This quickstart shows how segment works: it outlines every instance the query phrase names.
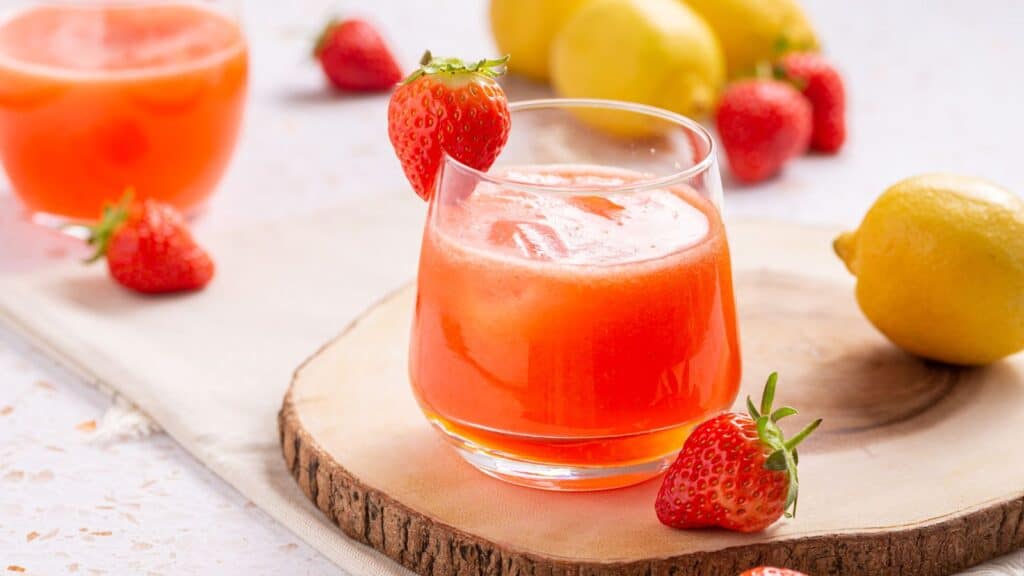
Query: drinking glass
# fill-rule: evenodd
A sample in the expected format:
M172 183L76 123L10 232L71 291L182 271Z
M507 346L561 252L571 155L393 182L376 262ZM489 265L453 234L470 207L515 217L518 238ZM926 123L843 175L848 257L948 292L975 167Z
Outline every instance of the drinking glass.
M698 123L670 112L637 104L597 100L550 99L513 103L511 137L494 168L484 173L446 157L429 207L419 264L418 291L409 358L411 385L425 415L467 461L485 473L516 484L556 490L597 490L637 483L664 471L696 424L733 404L740 378L740 357L728 243L720 214L721 186L712 139Z
M187 212L195 210L212 193L232 154L243 112L248 72L247 44L231 4L211 1L175 0L18 1L0 20L0 160L17 196L32 211L79 219L96 219L104 203L116 201L131 187L138 198L157 198Z

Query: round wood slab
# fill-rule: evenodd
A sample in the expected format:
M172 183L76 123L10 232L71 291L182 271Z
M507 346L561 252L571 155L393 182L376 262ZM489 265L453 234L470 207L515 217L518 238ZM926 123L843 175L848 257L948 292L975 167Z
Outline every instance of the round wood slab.
M652 508L660 478L631 488L597 493L553 493L512 486L487 477L461 460L420 414L407 382L406 355L415 290L410 286L384 299L306 362L295 375L279 416L283 457L305 494L350 537L377 549L403 565L423 575L732 575L758 564L788 566L815 575L948 574L1024 545L1024 359L1021 355L984 369L955 369L922 362L895 349L866 322L855 305L851 285L829 253L830 231L747 223L731 227L744 358L744 382L740 398L758 393L769 371L780 371L779 400L802 410L787 426L792 433L812 416L824 416L824 426L801 447L801 504L796 519L783 520L761 534L745 535L716 530L678 531L659 525Z

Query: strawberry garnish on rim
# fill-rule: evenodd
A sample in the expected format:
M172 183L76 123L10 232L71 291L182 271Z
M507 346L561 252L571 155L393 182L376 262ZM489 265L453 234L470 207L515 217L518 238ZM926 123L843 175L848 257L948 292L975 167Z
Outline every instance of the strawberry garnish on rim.
M495 79L504 73L508 58L484 59L468 63L456 58L437 58L427 51L421 60L421 66L404 80L392 95L388 110L388 129L389 137L409 182L422 198L429 199L434 192L444 153L474 169L484 171L490 168L508 139L510 120L507 98Z

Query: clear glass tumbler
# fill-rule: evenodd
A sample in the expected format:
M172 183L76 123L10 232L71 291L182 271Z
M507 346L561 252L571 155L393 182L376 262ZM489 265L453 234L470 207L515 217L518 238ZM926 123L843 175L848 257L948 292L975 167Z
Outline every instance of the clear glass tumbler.
M212 193L232 154L243 112L248 76L248 48L231 2L187 0L16 0L9 3L0 23L0 160L16 194L31 211L79 219L96 219L104 203L118 200L130 186L138 198L155 198L187 211L195 210Z
M740 357L728 243L720 214L721 186L711 137L697 122L663 110L625 102L551 99L513 103L511 137L496 166L484 174L447 157L431 204L423 238L410 357L411 384L424 413L469 462L487 474L518 484L557 490L597 490L637 483L660 473L670 462L695 424L733 404L740 378Z

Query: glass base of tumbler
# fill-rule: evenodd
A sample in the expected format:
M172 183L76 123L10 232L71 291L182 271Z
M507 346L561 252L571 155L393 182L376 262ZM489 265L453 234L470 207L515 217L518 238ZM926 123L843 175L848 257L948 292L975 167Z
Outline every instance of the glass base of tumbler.
M34 209L26 205L22 205L25 216L32 223L43 227L62 230L66 234L76 237L88 237L88 225L98 222L103 212L99 211L94 215L87 218L77 217L60 213ZM204 201L186 209L178 209L187 222L193 223L208 211L208 202Z
M582 465L570 463L534 460L487 447L466 437L440 418L430 417L431 422L447 439L464 459L476 468L487 475L515 485L554 491L595 491L619 488L641 483L662 473L674 461L682 441L671 452L659 454L645 460L603 465ZM671 431L684 440L693 425L685 425ZM630 437L614 437L604 441L609 442L625 441Z

